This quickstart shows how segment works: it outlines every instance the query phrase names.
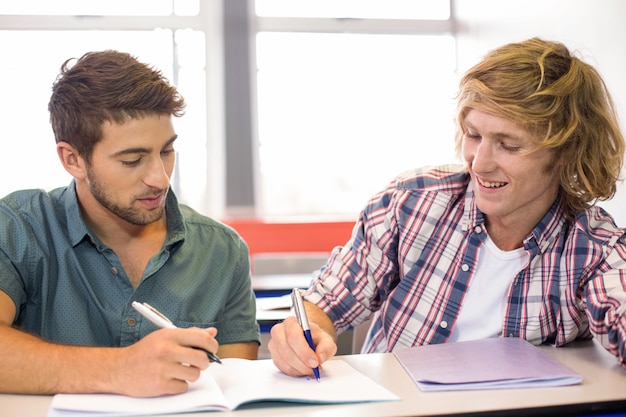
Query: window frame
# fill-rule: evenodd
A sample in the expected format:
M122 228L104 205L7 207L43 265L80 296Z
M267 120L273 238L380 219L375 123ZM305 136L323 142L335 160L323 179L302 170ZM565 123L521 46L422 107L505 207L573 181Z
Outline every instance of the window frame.
M202 213L219 218L259 218L257 207L259 170L256 95L256 36L258 32L296 32L382 34L416 34L421 35L444 34L456 36L457 29L452 0L448 0L450 4L450 17L446 20L431 20L315 18L257 16L254 10L254 0L215 0L200 1L198 16L138 16L0 15L0 30L152 30L158 27L174 30L187 28L204 32L206 37L206 127L207 137L206 186L200 190L202 204L195 208ZM175 82L177 70L175 55L173 73Z
M257 16L254 9L254 0L224 0L225 16L225 74L239 73L241 68L248 68L248 73L233 81L233 86L226 78L226 120L227 166L234 167L239 164L239 168L227 170L226 183L227 195L226 216L234 218L260 218L257 206L260 174L258 150L256 75L256 35L260 32L294 32L348 34L433 35L450 35L456 38L457 30L457 22L454 11L454 1L448 0L450 15L448 19L438 20L373 19L369 18L281 17ZM246 54L229 60L229 39L232 35L248 41L241 49ZM237 118L235 109L248 113L250 117L244 120ZM235 90L238 94L230 94Z
M93 16L55 15L0 15L0 30L15 31L51 31L55 30L78 31L100 30L105 31L129 31L138 30L149 31L159 28L169 29L173 32L180 29L190 29L203 32L206 38L205 49L206 60L205 65L206 82L205 97L207 113L205 124L207 151L206 171L207 175L206 185L197 191L200 195L197 201L203 201L196 209L205 214L219 217L224 209L224 163L224 148L223 144L224 130L222 101L224 93L222 82L223 77L222 56L223 37L222 32L222 14L221 1L204 2L200 1L198 15L186 15L180 16L172 14L167 16L139 15L118 16L114 15ZM169 80L176 84L178 69L176 54L174 52L172 73L174 79ZM178 192L174 182L171 186Z

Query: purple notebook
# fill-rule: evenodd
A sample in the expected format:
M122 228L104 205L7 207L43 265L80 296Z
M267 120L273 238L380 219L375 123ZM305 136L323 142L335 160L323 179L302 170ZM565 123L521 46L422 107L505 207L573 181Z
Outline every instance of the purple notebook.
M398 349L393 353L422 391L439 391L522 388L558 386L578 384L582 382L582 377L537 347L520 338L491 338L479 340L449 343Z

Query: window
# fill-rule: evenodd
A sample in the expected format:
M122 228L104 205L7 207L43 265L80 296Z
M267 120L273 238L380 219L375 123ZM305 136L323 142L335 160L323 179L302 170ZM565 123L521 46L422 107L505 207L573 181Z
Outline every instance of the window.
M160 69L168 79L176 84L188 103L186 115L174 121L180 138L176 145L178 160L172 183L181 200L205 212L209 211L206 202L207 131L206 100L206 37L202 28L197 28L196 16L185 18L173 14L173 9L185 14L193 14L196 2L188 0L178 1L106 2L56 1L53 8L46 0L29 0L21 2L8 2L0 6L0 44L4 58L0 64L0 78L5 99L1 103L0 112L5 116L3 126L7 138L0 166L0 175L6 179L0 185L0 196L21 188L40 188L49 189L66 185L71 177L64 170L56 157L55 144L47 109L52 84L65 60L82 56L87 51L113 49L125 51ZM168 15L165 21L151 16Z
M456 76L455 42L448 1L331 1L257 0L256 64L257 68L256 86L258 139L257 208L262 217L321 216L353 218L369 197L402 171L424 165L454 162L454 96ZM425 4L439 8L424 9Z
M274 0L255 0L255 11L258 16L342 18L361 19L365 18L374 19L406 19L445 20L450 17L450 5L448 0L430 0L424 1L404 0Z
M91 1L87 2L83 0L22 0L18 2L6 2L0 6L0 13L7 15L54 15L95 16L112 15L125 16L131 15L158 16L168 16L174 11L177 15L198 13L198 0L134 0L130 2L126 0Z
M20 188L51 188L66 185L70 178L56 158L47 107L52 83L65 59L98 49L122 49L161 69L188 100L187 115L176 120L178 161L171 184L181 200L205 214L219 218L224 216L353 218L368 197L401 171L421 165L453 161L453 99L456 62L454 24L448 0L415 1L411 0L256 0L152 0L92 2L77 0L25 0L0 4L0 49L5 57L0 64L0 77L5 98L2 102L3 126L8 139L0 160L0 176L11 181L0 182L0 196Z

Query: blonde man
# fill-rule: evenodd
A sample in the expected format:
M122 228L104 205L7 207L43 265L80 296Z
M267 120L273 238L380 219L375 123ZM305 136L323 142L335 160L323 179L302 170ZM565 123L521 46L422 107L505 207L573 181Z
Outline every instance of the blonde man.
M336 353L335 335L372 317L373 321L362 352L390 352L395 348L494 337L519 337L536 344L562 346L575 340L594 338L626 365L626 234L596 202L613 197L624 158L624 141L608 91L596 70L576 57L562 44L535 38L495 49L462 77L458 97L458 135L455 142L465 165L423 168L402 174L369 201L357 221L350 241L336 250L304 296L316 350L310 350L295 319L290 318L272 328L269 347L274 363L284 373L295 376L312 374L312 370Z

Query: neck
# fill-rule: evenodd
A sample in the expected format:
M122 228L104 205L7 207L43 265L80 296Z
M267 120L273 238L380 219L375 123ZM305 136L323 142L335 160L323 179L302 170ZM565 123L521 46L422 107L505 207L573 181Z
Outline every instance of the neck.
M107 209L95 200L90 193L80 193L77 187L79 205L83 219L88 227L98 236L101 241L109 246L114 247L120 244L125 244L133 240L162 239L167 233L167 224L166 215L151 223L143 225L132 224Z
M112 214L104 219L98 216L92 217L83 210L83 216L88 227L99 237L102 242L111 247L115 247L135 240L160 239L167 234L166 215L156 221L146 225L134 225Z
M486 225L487 231L492 240L498 248L504 251L511 251L523 247L523 241L533 229L537 222L533 222L533 220L522 222L512 222L508 223L499 219L495 220L487 218L486 221Z

